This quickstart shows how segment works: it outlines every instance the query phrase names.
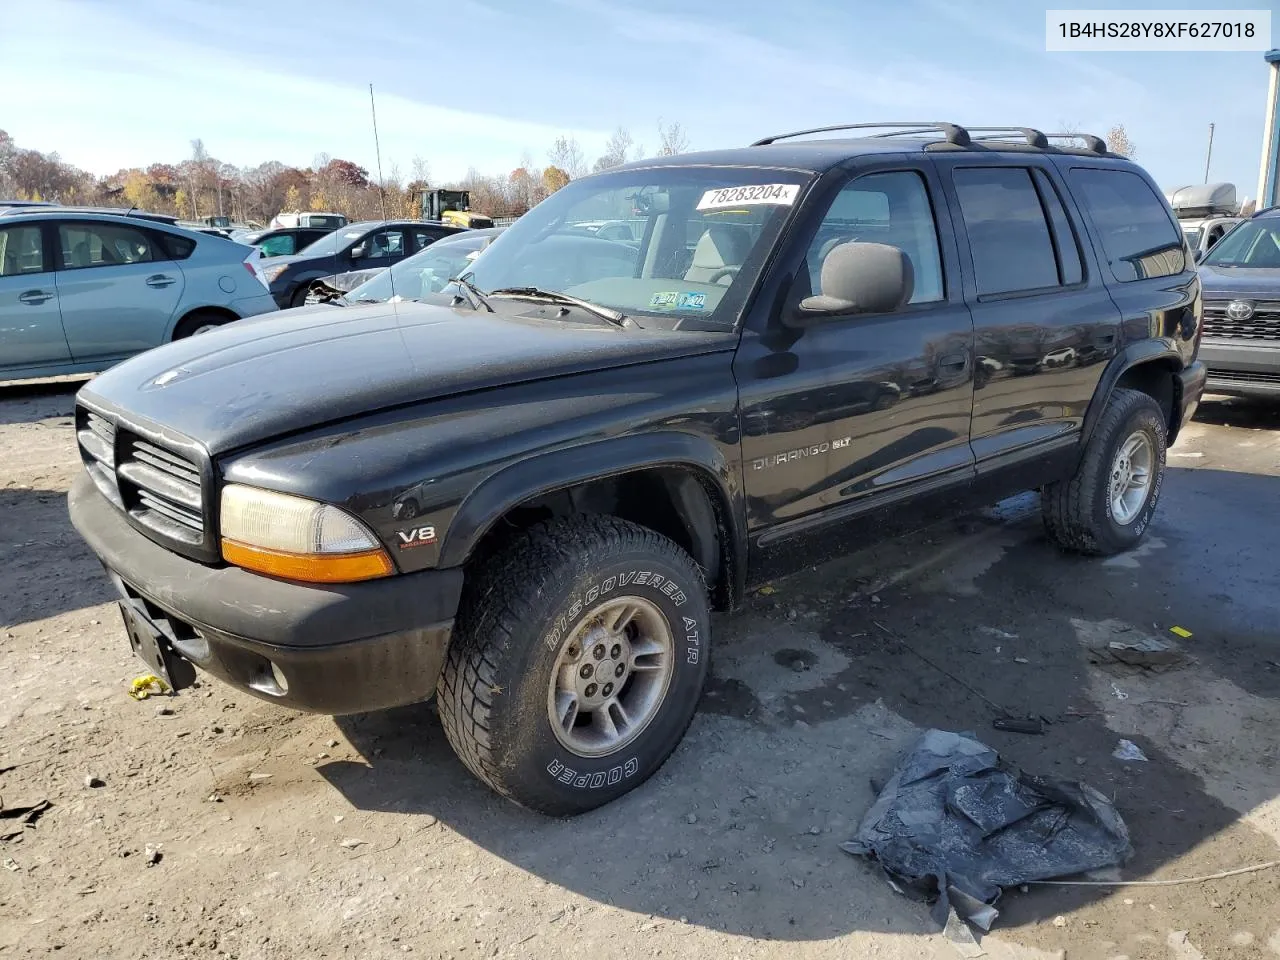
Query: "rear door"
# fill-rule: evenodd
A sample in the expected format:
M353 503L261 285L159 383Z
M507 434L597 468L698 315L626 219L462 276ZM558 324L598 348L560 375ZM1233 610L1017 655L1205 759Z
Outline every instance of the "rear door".
M1055 167L1043 157L1031 155L1004 163L975 163L972 155L937 156L957 229L964 270L965 297L973 314L977 357L972 440L979 478L1030 486L1061 472L1059 458L1070 456L1105 364L1117 351L1120 318L1087 243L1078 212ZM1027 466L1035 476L1014 478L1006 467Z
M48 239L51 232L37 223L8 225L0 229L0 371L70 362L71 355L63 330L53 267L54 260Z
M388 227L370 232L357 246L363 246L363 256L350 258L354 269L361 270L388 267L404 258L411 240L403 227Z
M56 229L60 265L56 278L64 331L75 362L121 359L164 342L184 289L184 276L177 263L169 259L155 235L141 226L102 221L60 221Z

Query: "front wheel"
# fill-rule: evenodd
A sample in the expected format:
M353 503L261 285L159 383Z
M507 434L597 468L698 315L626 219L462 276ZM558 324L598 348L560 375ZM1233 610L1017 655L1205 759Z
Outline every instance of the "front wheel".
M448 740L469 769L498 792L521 805L552 815L573 815L605 804L644 782L663 764L682 738L693 717L708 670L709 610L706 588L698 565L673 542L643 527L611 517L590 517L537 524L479 573L463 602L438 689L438 708Z
M1073 477L1047 486L1042 492L1042 511L1047 532L1061 547L1086 554L1105 555L1121 552L1135 546L1143 537L1158 504L1165 469L1167 424L1158 403L1146 393L1120 387L1114 391Z

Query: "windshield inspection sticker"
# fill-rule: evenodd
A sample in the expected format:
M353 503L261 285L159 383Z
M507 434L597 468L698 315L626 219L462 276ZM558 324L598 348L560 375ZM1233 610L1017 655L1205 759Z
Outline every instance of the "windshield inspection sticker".
M677 309L694 310L703 310L706 306L706 293L687 292L680 294L677 304Z
M677 292L661 292L653 294L649 302L650 307L656 309L670 309L676 307L678 301L681 295Z
M697 205L697 210L706 210L745 205L794 205L800 187L795 184L765 184L717 189L706 191Z

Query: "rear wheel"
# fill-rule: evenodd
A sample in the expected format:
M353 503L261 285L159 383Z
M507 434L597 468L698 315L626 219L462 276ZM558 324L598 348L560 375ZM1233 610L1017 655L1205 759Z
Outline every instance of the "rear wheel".
M217 312L200 310L192 313L182 319L174 330L173 339L177 340L205 333L236 319Z
M479 572L464 601L438 689L438 707L448 740L470 770L498 792L521 805L552 815L574 815L607 803L646 781L672 753L692 719L708 668L709 607L702 575L694 561L673 542L643 527L609 516L540 523Z
M310 282L303 284L291 295L290 306L294 308L305 306L306 299L309 291Z
M1070 479L1051 484L1042 490L1042 509L1047 532L1061 547L1086 554L1105 555L1123 551L1137 544L1146 531L1159 500L1166 457L1166 423L1160 407L1147 393L1120 387L1114 393L1087 446L1076 473Z

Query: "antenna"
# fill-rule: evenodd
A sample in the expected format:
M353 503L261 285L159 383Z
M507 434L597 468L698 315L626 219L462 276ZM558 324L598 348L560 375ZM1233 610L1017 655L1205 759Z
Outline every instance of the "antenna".
M376 117L376 108L374 97L373 84L369 83L369 87L373 133L375 142L375 152L378 176L380 205L384 226L388 221L385 204L385 189L381 164L380 149ZM391 299L395 297L393 265L387 267L391 293ZM401 243L407 243L406 237Z

